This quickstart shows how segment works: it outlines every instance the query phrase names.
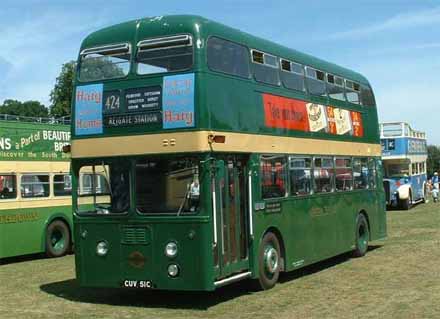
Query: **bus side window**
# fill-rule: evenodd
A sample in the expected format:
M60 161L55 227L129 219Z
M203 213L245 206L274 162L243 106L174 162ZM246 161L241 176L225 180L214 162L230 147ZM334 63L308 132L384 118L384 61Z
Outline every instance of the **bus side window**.
M361 104L365 106L375 106L375 102L374 95L372 91L368 86L362 85L361 86Z
M308 92L313 95L322 96L326 96L326 85L324 81L325 77L325 73L323 72L310 67L306 67L306 81Z
M369 173L367 163L367 158L354 158L353 161L354 186L354 189L364 189L368 188L368 177Z
M322 193L333 192L334 188L333 189L334 173L333 162L333 158L329 157L318 157L314 159L314 193Z
M360 86L359 84L349 80L346 80L345 83L346 93L347 101L351 103L358 104L360 103Z
M369 158L368 161L368 174L369 188L371 189L375 189L376 187L376 173L377 175L376 167L376 163L374 158Z
M48 197L50 192L49 175L23 175L21 178L21 195L23 198L44 197Z
M71 180L71 176L66 174L61 174L59 175L54 175L53 185L54 189L54 196L69 196L71 195L72 185Z
M0 175L0 200L5 199L12 199L16 198L17 194L16 183L16 176L14 175Z
M285 156L267 155L262 155L261 160L261 191L263 199L284 197L286 194L287 177L286 160Z
M207 59L208 67L212 70L244 78L250 78L249 61L249 56L247 48L241 45L225 40L216 37L212 37L208 39L207 50Z
M335 181L336 191L348 191L352 190L353 186L352 184L353 179L353 175L351 162L351 158L336 158L335 161L335 170L336 176Z
M333 99L344 101L345 101L345 92L343 83L343 79L340 77L335 76L331 74L327 74L327 84L326 82L328 96Z
M252 49L252 59L253 73L256 81L264 83L278 86L280 85L279 68L278 61L277 57L261 52Z
M304 74L304 69L302 65L282 59L281 62L281 79L283 84L286 88L304 92L305 91Z
M293 156L289 158L289 171L291 190L291 195L294 196L306 195L310 194L312 190L311 175L311 157L293 157Z

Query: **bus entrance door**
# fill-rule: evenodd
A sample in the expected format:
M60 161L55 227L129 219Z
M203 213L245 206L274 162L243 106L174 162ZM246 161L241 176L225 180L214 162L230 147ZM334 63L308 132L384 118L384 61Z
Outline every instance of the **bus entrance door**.
M215 208L216 217L213 221L216 223L217 239L217 243L214 249L214 263L218 270L217 274L217 279L249 269L248 246L248 221L246 211L247 203L246 178L246 169L244 160L234 158L229 158L226 160L219 160L216 162L215 183Z

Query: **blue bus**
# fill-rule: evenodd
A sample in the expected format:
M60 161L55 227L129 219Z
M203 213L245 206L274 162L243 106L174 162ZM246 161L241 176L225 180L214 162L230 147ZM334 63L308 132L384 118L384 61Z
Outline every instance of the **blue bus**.
M384 170L384 184L387 206L408 210L413 204L425 201L427 194L427 189L426 185L427 179L426 167L427 155L427 149L426 134L412 129L408 123L401 122L381 123L380 126L383 166Z

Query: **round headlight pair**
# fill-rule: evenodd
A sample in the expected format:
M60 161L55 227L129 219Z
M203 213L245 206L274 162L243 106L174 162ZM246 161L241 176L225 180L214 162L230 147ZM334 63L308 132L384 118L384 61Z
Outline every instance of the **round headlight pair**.
M174 258L177 255L178 251L177 244L174 242L170 242L166 244L165 249L165 255L170 258Z
M99 241L96 247L96 252L98 256L103 256L107 255L109 249L108 247L108 243L105 241Z

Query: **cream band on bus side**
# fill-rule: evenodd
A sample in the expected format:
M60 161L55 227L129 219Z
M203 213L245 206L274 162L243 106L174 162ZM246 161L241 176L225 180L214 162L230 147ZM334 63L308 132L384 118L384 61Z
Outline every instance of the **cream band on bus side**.
M349 135L357 137L363 137L364 133L363 129L362 116L360 112L352 111L325 105L310 103L297 99L289 98L262 93L265 116L265 126L273 128L282 128L307 132L320 132L337 135Z

